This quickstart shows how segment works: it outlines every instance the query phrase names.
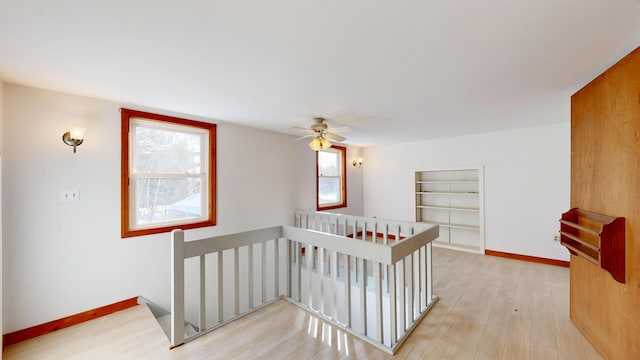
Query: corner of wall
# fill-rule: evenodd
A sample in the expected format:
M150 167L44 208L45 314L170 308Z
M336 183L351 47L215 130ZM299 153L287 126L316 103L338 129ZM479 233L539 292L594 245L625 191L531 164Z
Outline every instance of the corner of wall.
M3 346L2 334L4 334L3 321L3 262L3 238L2 234L3 230L2 217L2 165L3 143L3 134L4 114L3 105L4 95L3 97L4 82L0 78L0 350ZM0 351L0 359L3 357Z

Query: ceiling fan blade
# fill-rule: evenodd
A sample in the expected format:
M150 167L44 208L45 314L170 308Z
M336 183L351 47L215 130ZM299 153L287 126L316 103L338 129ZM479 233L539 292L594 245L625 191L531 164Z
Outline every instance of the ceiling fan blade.
M325 130L326 132L335 133L350 132L354 129L348 126L345 126L343 127L329 128Z
M316 135L314 134L307 134L309 135L305 135L295 139L294 141L299 141L306 138L314 137Z
M325 133L324 136L329 139L339 142L346 140L347 139L343 137L332 133Z
M288 129L293 130L300 131L310 133L315 133L314 130L308 128L304 128L295 126Z

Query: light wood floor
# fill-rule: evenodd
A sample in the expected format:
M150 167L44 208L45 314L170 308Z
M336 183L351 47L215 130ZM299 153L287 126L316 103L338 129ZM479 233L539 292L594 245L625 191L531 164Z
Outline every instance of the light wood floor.
M440 299L393 359L602 359L599 355L569 320L569 271L565 268L434 248L435 292ZM8 347L3 354L4 359L347 359L384 359L392 357L376 348L329 326L283 299L271 305L178 348L170 350L168 340L145 306L139 306Z

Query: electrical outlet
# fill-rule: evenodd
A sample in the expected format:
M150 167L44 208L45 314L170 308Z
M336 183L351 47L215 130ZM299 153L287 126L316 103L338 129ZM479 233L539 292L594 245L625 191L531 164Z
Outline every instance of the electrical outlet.
M558 235L554 235L553 240L556 242L560 241L560 236Z
M61 192L61 196L60 201L63 202L79 202L79 190L62 190Z

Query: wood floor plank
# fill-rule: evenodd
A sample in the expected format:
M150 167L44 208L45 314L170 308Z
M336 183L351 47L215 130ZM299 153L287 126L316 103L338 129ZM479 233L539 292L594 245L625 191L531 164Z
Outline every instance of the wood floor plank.
M536 279L536 271L539 267L534 264L526 263L517 263L518 267L519 275L514 302L510 310L511 315L509 318L509 332L506 340L502 358L505 359L530 359L531 338L533 309L533 300L534 288L530 285Z
M393 358L385 352L326 323L285 300L281 300L170 351L169 342L146 306L136 307L7 347L2 355L4 359L228 359L498 359L602 359L569 319L569 269L508 259L434 248L434 292L440 298Z
M493 302L488 320L486 323L482 337L478 346L476 358L483 359L500 359L503 355L507 339L513 325L510 319L513 315L511 310L515 302L519 273L517 267L511 262L504 261L498 263L496 270L496 277L501 273L503 279L498 285L498 292Z
M549 284L542 279L546 275L543 270L539 279L534 280L532 284L534 289L533 298L533 305L531 343L536 346L531 346L531 359L558 359L557 344L557 337L554 319L555 317L554 310L552 304L551 288Z

